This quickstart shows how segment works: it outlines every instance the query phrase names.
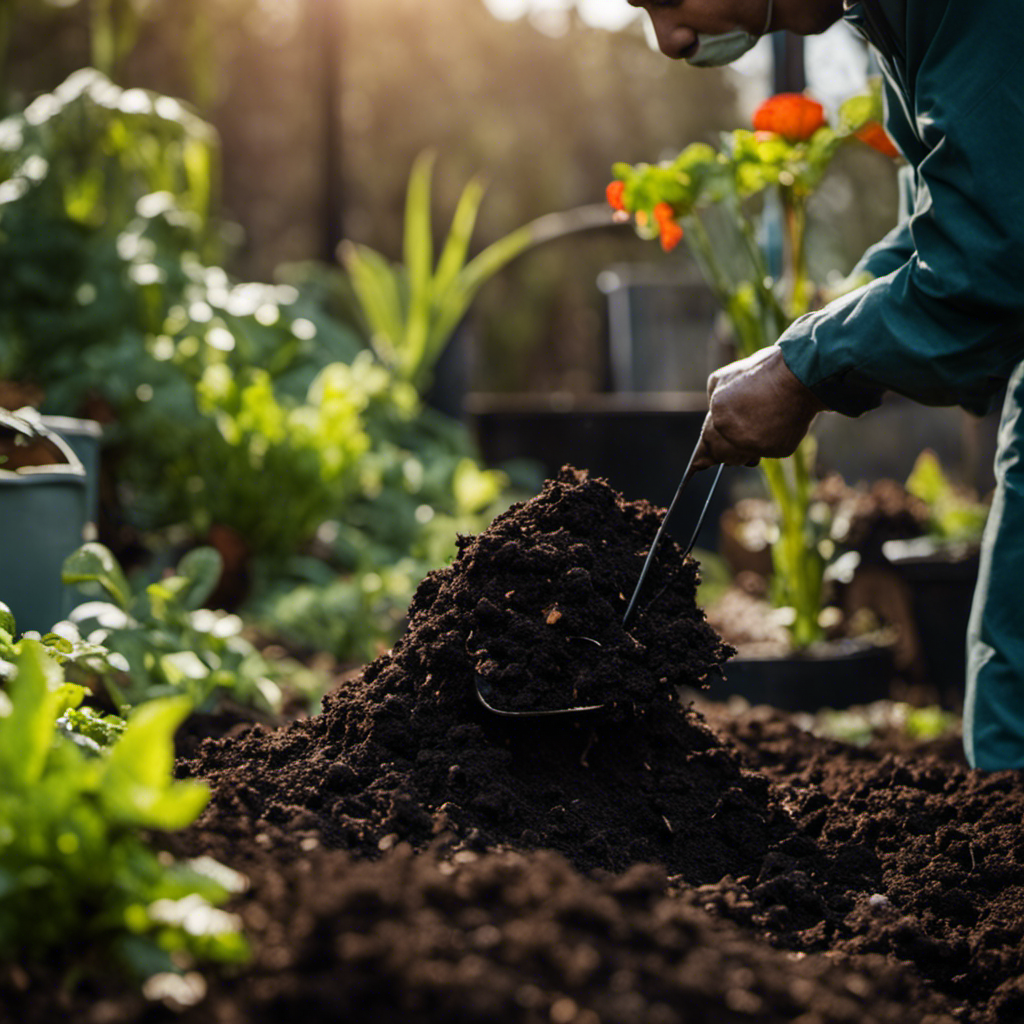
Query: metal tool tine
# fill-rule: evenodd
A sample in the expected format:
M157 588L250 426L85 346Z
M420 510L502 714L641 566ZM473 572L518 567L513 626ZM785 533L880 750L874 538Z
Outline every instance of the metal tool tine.
M678 500L691 476L693 463L700 445L698 440L671 502L664 516L647 555L638 580L622 621L623 628L627 627L633 617L639 596L646 578ZM711 500L724 467L720 464L715 473L708 494L688 545L684 552L684 557L691 552L710 506Z

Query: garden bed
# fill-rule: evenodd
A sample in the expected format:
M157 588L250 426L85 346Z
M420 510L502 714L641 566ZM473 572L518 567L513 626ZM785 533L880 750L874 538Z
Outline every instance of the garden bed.
M277 729L245 725L189 749L178 773L209 779L214 798L195 826L168 838L175 853L213 856L248 876L249 889L234 900L254 947L254 960L238 973L188 979L142 998L107 976L68 991L41 972L9 971L0 980L2 1003L12 1021L150 1021L544 1022L582 1024L967 1022L981 1024L1024 1020L1024 794L1018 774L969 772L956 746L882 741L858 747L815 736L780 711L684 704L677 694L714 676L729 653L696 606L696 566L668 543L652 569L639 616L627 634L620 621L661 510L623 499L602 482L566 469L529 503L515 506L476 538L463 538L454 564L430 575L416 594L403 640L325 699L322 714ZM607 710L581 718L507 720L487 713L473 695L476 674L490 678L509 706L608 703Z

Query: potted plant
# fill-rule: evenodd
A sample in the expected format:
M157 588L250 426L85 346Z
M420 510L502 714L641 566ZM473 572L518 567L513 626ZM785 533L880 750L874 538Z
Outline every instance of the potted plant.
M810 275L807 258L808 202L840 148L857 138L891 154L895 152L879 127L880 97L876 91L845 102L834 127L828 124L822 106L804 94L780 94L769 99L754 113L753 130L739 129L723 135L720 147L694 142L665 164L615 165L607 199L621 220L633 220L640 235L658 240L667 252L685 240L728 319L739 358L773 343L793 320L810 310L822 292ZM810 435L788 459L763 459L759 465L777 518L771 545L771 602L788 637L793 671L806 675L807 686L818 687L821 668L809 664L812 656L822 654L828 619L822 615L829 547L827 527L813 503L815 441ZM801 682L780 680L780 664L772 661L765 682L754 687L757 697L792 706L817 696L801 692ZM767 215L779 210L782 232L781 251L773 253L763 244ZM738 658L726 669L733 689L744 667L753 671L755 659ZM856 691L863 696L862 669L856 668ZM854 659L876 656L870 648L857 649Z
M63 560L81 545L87 518L86 473L79 458L62 438L42 424L0 409L0 532L5 539L0 556L0 601L7 605L22 629L44 633L67 614L73 595L62 585Z
M924 510L922 536L887 540L882 546L882 556L895 577L904 585L909 601L909 616L919 654L912 673L912 682L927 684L941 703L958 709L962 704L966 675L966 634L978 572L981 535L988 515L988 505L967 489L958 486L948 477L935 453L927 449L920 454L904 486L908 494L919 501Z

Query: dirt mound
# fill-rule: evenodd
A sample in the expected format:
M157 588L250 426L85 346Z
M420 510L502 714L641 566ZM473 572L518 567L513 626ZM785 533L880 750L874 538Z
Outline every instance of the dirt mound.
M892 962L909 963L941 991L964 1004L963 1019L1017 1024L1024 1019L1024 782L1021 772L984 773L969 770L961 757L899 753L856 747L815 737L795 727L789 717L763 708L740 714L711 713L713 725L736 742L748 767L772 777L793 819L794 833L767 854L755 885L729 879L700 891L698 902L708 910L752 928L789 949L885 954Z
M328 699L320 717L274 732L256 729L239 738L204 745L187 770L212 781L215 793L203 824L255 833L283 821L332 845L371 855L389 835L421 847L440 833L452 833L482 848L498 845L559 850L579 868L623 869L638 861L655 861L697 883L757 870L776 817L766 780L740 770L738 759L693 715L680 706L676 686L700 684L728 653L695 603L698 567L669 542L649 575L650 595L629 633L621 628L622 613L661 518L647 503L626 503L604 482L567 468L532 501L513 507L476 538L463 538L454 564L428 576L413 599L408 631L392 652L368 666L360 679ZM475 698L474 677L486 672L512 703L525 697L547 708L578 700L610 704L608 711L584 718L508 720L488 713Z
M318 717L275 730L255 726L199 745L178 768L211 781L214 799L196 826L166 840L176 854L209 854L245 872L252 888L233 902L255 946L255 960L238 974L211 974L208 996L192 1009L148 1004L116 977L94 979L73 991L45 968L0 972L0 1019L35 1024L61 1019L109 1024L176 1019L184 1024L239 1024L253 1020L505 1024L797 1024L1021 1024L1024 1014L1024 787L1019 773L976 773L942 747L856 747L812 736L779 711L680 707L675 686L699 684L728 653L695 604L696 565L669 544L655 567L645 608L628 632L620 618L660 519L660 511L621 499L602 482L567 469L534 500L511 509L479 537L464 539L452 565L430 576L417 593L402 642L332 694ZM473 695L476 673L485 673L505 702L550 707L579 699L612 705L594 716L519 721L489 714Z

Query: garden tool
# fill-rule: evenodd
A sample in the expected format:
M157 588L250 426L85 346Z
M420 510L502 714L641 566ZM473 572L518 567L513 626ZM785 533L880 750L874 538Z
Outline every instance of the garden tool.
M627 629L635 613L639 597L650 568L662 541L664 533L680 497L692 474L693 463L700 445L699 438L683 475L646 556L645 561L622 621L623 628ZM581 715L599 711L605 708L606 703L545 710L512 711L499 709L494 704L494 687L480 673L475 674L475 689L477 698L484 708L493 713L504 717L533 718L557 715ZM724 466L719 465L715 471L707 496L683 555L684 559L691 552L704 521Z

